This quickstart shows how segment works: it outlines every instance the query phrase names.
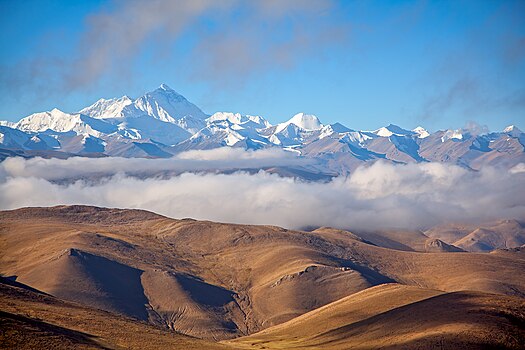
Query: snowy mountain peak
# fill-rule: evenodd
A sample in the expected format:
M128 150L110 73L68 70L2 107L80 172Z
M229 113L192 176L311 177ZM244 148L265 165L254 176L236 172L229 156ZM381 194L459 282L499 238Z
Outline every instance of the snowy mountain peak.
M411 131L415 132L418 136L418 138L424 138L429 136L430 134L427 130L420 126L418 126Z
M187 101L187 99L182 95L178 93L167 85L163 83L158 88L153 91L146 93L145 96L149 96L151 97L156 96L160 96L159 95L167 97L169 99L175 100L179 102L183 101Z
M174 91L165 84L162 84L159 88L140 97L123 111L127 116L134 117L149 116L164 122L173 123L177 124L182 118L187 117L204 121L208 116L195 105L190 102L183 96Z
M119 98L106 99L102 98L97 101L93 104L79 111L79 113L84 114L97 119L117 118L122 117L121 113L125 107L133 103L133 101L127 96L125 95Z
M38 116L42 116L46 115L50 118L58 120L59 119L70 118L75 116L75 114L73 114L67 113L57 108L53 108L52 110L48 112L36 113L32 115L35 119ZM78 113L77 116L78 118Z
M81 114L69 114L55 108L48 112L35 113L22 119L16 124L16 128L23 131L38 132L42 132L48 130L52 130L58 132L64 132L73 131L84 134L85 133L89 133L93 131L90 126L83 122Z
M448 130L446 130L441 138L441 141L444 142L448 140L463 140L464 136L464 135L461 129L454 130L450 129Z
M524 145L525 135L513 124L501 131L480 136L470 129L444 130L431 134L421 126L409 131L391 123L374 131L363 131L353 130L339 123L323 125L315 115L299 113L282 123L273 126L262 117L229 112L217 112L210 116L165 84L162 85L134 100L126 96L109 99L101 99L76 113L66 113L56 108L50 111L33 114L16 122L0 121L0 159L4 154L1 149L11 149L24 151L60 151L72 154L99 153L111 156L140 157L168 157L183 151L195 149L209 149L228 146L255 150L272 147L278 147L300 153L303 157L318 157L335 171L349 171L365 161L376 159L383 159L402 163L407 162L442 161L459 163L489 152L491 162L495 159L502 164L516 164L525 162L525 153L520 145Z
M389 137L393 135L400 136L405 136L414 135L414 131L407 130L393 124L389 124L388 126L384 127L382 127L372 132L373 133L379 136L384 137Z
M323 125L321 123L319 119L314 115L307 114L303 113L298 113L289 120L290 123L298 126L306 130L316 130L321 129Z
M343 125L339 123L336 123L332 124L326 125L322 127L321 132L319 136L319 140L325 137L330 136L334 134L342 134L350 132L352 132L355 130L350 129Z
M505 133L522 133L522 132L519 128L514 125L509 125L502 131Z
M217 112L213 114L213 115L206 119L208 123L212 122L223 121L228 121L234 124L238 124L242 123L243 119L243 117L240 113L224 112Z
M322 128L323 126L318 118L314 115L307 114L303 113L298 113L291 118L287 122L279 124L276 130L276 132L283 130L287 127L292 124L302 129L309 131L318 130Z
M174 90L170 88L167 84L163 83L159 86L159 88L158 89L166 91L175 92Z
M351 132L355 130L350 129L343 125L339 123L335 123L333 124L328 125L334 132L341 133Z
M213 123L224 122L228 122L235 125L240 126L245 126L253 128L266 128L272 125L263 118L259 116L243 115L239 113L225 112L217 112L205 120L208 124Z

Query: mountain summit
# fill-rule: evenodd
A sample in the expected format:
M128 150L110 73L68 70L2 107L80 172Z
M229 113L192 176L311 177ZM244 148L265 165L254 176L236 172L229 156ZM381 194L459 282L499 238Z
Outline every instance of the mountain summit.
M208 117L205 113L187 99L170 88L166 84L162 84L159 88L140 97L134 101L132 105L126 107L124 113L134 116L147 115L164 122L174 123L184 128L182 118L191 119L194 123L196 119L202 121Z
M384 137L389 137L393 135L402 136L407 136L412 135L416 132L404 129L398 126L393 124L389 124L388 126L373 131L376 135Z
M447 130L430 133L421 126L410 130L391 124L373 131L357 131L338 123L323 125L317 116L299 112L283 123L272 125L262 117L228 112L216 112L211 117L166 84L162 84L157 88L135 99L125 96L109 99L100 99L93 104L75 113L67 113L57 109L28 116L16 123L0 121L0 159L13 155L30 156L59 156L61 151L69 155L139 157L170 157L179 152L196 149L209 149L228 146L255 149L278 147L302 157L315 159L318 169L334 174L346 174L365 162L372 162L380 159L397 163L424 162L447 162L474 169L478 169L485 164L510 168L520 163L525 163L525 134L515 126L509 126L502 132L475 135L459 130Z
M99 119L104 119L117 118L122 117L122 112L125 107L132 104L134 102L127 96L122 96L121 98L105 99L100 99L93 104L79 111L79 113L91 116L91 117Z
M303 113L299 113L295 115L290 119L286 122L282 124L282 129L288 125L293 124L305 130L310 130L308 131L317 130L322 129L322 125L319 119L314 115L307 114Z

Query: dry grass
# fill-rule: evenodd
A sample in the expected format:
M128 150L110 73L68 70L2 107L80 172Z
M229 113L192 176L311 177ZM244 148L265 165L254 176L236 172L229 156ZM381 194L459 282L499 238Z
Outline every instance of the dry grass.
M488 348L501 349L520 349L525 341L525 303L523 299L476 292L462 292L448 293L394 284L373 287L345 298L303 315L285 323L275 326L258 333L226 342L249 349L365 349L388 348L411 349L484 349Z
M0 302L2 309L0 316L1 321L0 348L9 349L163 349L171 348L176 349L229 349L224 345L216 344L178 334L133 319L120 316L104 311L91 308L78 304L60 300L51 296L33 292L22 288L10 286L2 282L0 286Z
M18 276L18 281L60 298L119 314L168 329L209 340L223 340L249 335L290 320L356 293L384 283L404 284L404 288L422 288L433 293L468 291L498 294L525 297L525 258L520 251L485 253L423 253L394 250L369 244L349 232L325 228L311 232L293 231L271 226L236 225L190 220L175 220L143 211L108 209L79 206L62 206L53 208L32 208L0 212L0 274ZM399 292L395 300L412 297ZM383 301L377 301L379 307L388 307ZM474 299L475 294L463 296Z

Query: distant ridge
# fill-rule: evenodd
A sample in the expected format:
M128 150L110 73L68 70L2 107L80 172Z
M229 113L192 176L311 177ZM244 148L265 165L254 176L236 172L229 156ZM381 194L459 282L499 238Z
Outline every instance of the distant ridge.
M338 123L324 125L316 115L298 113L285 122L273 125L261 116L242 115L238 113L218 112L210 116L164 83L157 88L135 99L126 96L110 99L101 99L75 113L68 113L55 109L48 112L36 113L15 122L0 121L0 159L15 155L29 157L35 156L56 157L58 151L64 157L75 155L84 156L114 156L134 158L168 158L182 151L232 147L254 150L273 147L292 152L298 156L316 159L327 173L347 174L363 163L380 159L397 163L430 162L445 162L477 170L485 165L499 166L507 169L525 161L525 134L513 124L500 132L493 132L480 135L472 134L467 130L443 130L432 133L420 126L410 130L391 124L373 131L358 131Z

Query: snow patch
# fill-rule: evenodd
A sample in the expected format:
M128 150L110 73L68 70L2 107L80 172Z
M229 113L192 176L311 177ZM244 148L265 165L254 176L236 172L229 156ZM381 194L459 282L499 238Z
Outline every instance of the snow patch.
M307 114L303 113L298 113L286 122L278 124L275 133L279 133L280 132L292 124L300 128L308 131L317 130L321 129L323 126L318 118L314 115Z
M430 134L427 130L420 126L419 126L412 130L412 131L418 134L418 138L425 138L429 136L430 136Z
M448 140L463 140L464 136L464 135L459 128L458 130L449 130L445 131L445 132L441 138L441 141L444 142Z

